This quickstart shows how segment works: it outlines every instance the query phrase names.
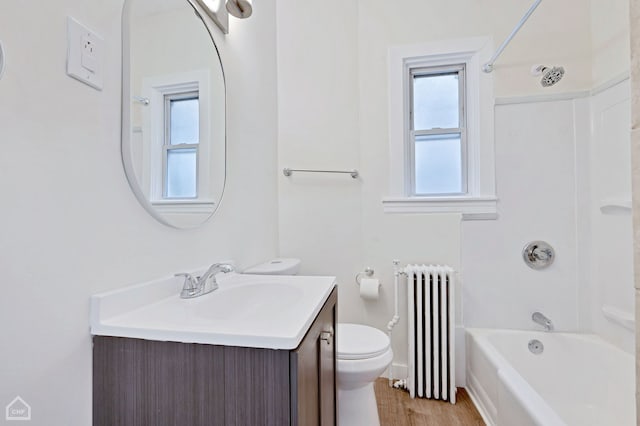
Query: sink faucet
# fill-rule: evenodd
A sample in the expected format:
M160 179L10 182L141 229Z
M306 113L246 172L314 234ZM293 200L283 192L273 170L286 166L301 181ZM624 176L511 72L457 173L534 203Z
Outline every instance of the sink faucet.
M215 275L218 272L228 273L234 271L233 265L221 263L215 263L209 267L209 268L202 276L196 277L189 273L178 273L174 275L185 277L185 281L180 296L182 298L195 298L209 293L219 288Z
M544 330L549 332L554 330L552 321L543 314L539 312L534 312L532 315L532 320L536 323L543 326L546 329Z

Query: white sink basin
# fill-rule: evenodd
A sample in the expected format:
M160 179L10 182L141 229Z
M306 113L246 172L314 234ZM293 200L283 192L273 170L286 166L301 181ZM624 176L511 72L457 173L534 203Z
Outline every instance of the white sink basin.
M335 277L283 276L262 276L231 273L218 275L219 289L206 295L191 299L180 299L179 294L183 280L172 277L91 296L91 331L93 335L114 336L155 340L280 349L293 349L297 347L335 285Z
M194 314L205 319L238 320L244 321L252 319L259 321L276 316L288 318L291 307L300 302L304 294L302 290L294 285L270 282L258 284L250 284L233 287L227 287L214 291L215 295L196 307Z

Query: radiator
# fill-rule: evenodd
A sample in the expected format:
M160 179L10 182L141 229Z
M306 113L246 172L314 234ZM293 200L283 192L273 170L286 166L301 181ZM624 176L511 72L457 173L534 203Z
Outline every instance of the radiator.
M455 385L455 314L454 310L455 304L454 291L455 285L453 269L447 266L425 265L408 265L405 269L408 283L409 373L407 380L407 386L412 398L419 397L443 400L455 403L456 390Z

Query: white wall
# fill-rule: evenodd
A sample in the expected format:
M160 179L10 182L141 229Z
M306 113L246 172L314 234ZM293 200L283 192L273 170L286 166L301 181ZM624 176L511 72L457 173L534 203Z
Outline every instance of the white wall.
M91 423L91 349L88 304L90 294L206 265L218 259L235 259L242 267L277 254L276 118L275 8L272 2L257 2L251 20L231 23L230 35L224 38L218 30L213 30L222 52L228 87L228 183L222 205L213 220L196 230L178 231L159 224L139 205L127 184L120 158L120 1L56 0L39 4L36 10L32 4L11 0L0 2L0 36L7 53L7 69L0 83L0 139L4 150L0 158L0 191L2 195L0 252L3 294L0 300L0 321L3 339L0 352L0 408L20 394L32 407L32 425L86 425ZM104 91L97 91L65 76L66 44L66 16L70 14L106 38Z
M596 87L607 82L614 76L629 73L630 58L629 15L629 0L610 0L606 1L596 0L590 0L591 14L591 48L593 53L592 72L593 86Z
M279 167L338 170L358 169L360 165L358 114L357 7L356 2L318 2L302 2L295 0L280 0L277 7L278 21L278 103L279 131L278 145ZM361 179L354 180L348 175L308 174L294 174L289 178L279 173L279 211L280 255L302 258L301 274L337 275L339 284L339 315L341 321L357 321L361 316L365 305L354 302L355 274L364 268L362 248L362 182L370 178L365 173Z

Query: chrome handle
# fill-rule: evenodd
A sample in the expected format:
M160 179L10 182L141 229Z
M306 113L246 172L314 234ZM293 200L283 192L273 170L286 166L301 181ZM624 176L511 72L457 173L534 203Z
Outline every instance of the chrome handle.
M185 286L188 285L192 288L196 280L191 273L177 273L173 275L176 277L184 277L185 279Z
M525 263L533 269L541 269L550 266L553 262L555 257L555 253L552 247L547 243L543 241L533 241L525 246L522 253Z
M180 277L184 277L185 279L182 290L180 294L180 298L191 298L196 296L198 292L198 285L197 281L192 274L188 273L178 273L173 276Z
M332 343L333 337L333 333L330 331L322 331L320 334L320 340L325 341L328 345Z
M548 259L552 257L552 254L550 250L536 247L533 251L532 253L532 257L534 257L538 260L543 262L548 260Z

